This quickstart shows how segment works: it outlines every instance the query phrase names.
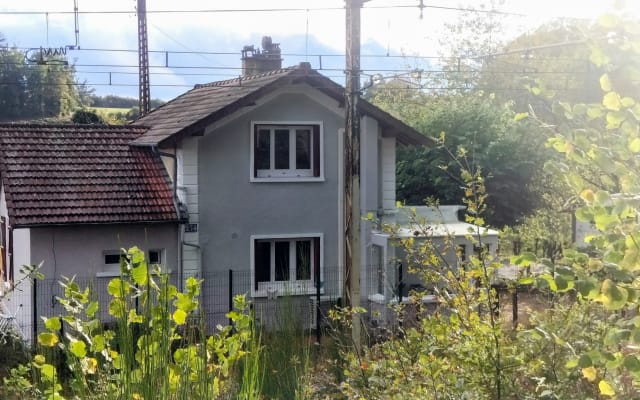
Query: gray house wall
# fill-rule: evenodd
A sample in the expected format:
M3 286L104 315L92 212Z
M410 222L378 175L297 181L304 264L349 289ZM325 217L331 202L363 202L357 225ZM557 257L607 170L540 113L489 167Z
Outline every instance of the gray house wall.
M102 322L112 322L113 318L108 313L108 306L111 298L107 290L108 282L118 274L111 272L105 274L104 251L117 251L122 248L128 249L134 245L145 251L150 249L163 250L163 267L173 274L172 284L177 284L178 241L177 224L122 224L118 225L85 225L45 227L31 228L31 250L30 259L33 264L43 263L41 271L45 276L44 280L36 282L31 289L35 300L32 312L37 316L54 316L64 313L63 307L54 299L63 295L63 289L60 284L64 277L74 277L81 288L92 287L92 296L99 301L100 307L98 315ZM37 318L38 328L43 329L42 320Z
M203 274L231 269L249 272L251 263L250 254L251 235L303 234L323 233L322 257L325 276L323 280L337 282L341 263L339 255L339 195L340 188L338 166L339 149L338 132L343 126L343 120L339 114L302 93L284 93L223 126L209 132L199 140L198 169L200 238ZM287 122L322 121L323 127L324 182L251 182L250 158L251 154L251 121ZM333 287L326 286L327 293L339 291L338 284Z
M104 270L104 251L111 251L123 248L127 249L135 245L144 250L153 249L164 249L165 264L169 270L177 271L177 263L178 259L177 250L177 224L116 224L112 225L81 225L31 228L31 259L33 263L43 262L42 271L47 279L60 279L61 275L70 276L76 275L83 278L94 277Z

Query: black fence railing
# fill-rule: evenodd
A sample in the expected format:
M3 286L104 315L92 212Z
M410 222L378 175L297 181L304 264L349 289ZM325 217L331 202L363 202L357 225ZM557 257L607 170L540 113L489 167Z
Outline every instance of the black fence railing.
M229 269L224 271L206 273L201 278L201 311L209 333L215 331L218 325L230 324L227 314L233 307L233 300L236 295L245 295L250 299L258 323L270 329L278 329L285 324L295 324L303 329L315 331L318 341L331 307L344 304L342 298L344 279L342 267L324 267L311 281L298 283L272 282L255 282L250 270ZM422 288L415 276L411 276L401 264L385 266L367 265L361 272L361 304L367 311L366 318L372 325L397 323L388 304L403 302L411 291ZM17 294L5 298L0 317L16 326L25 337L34 339L44 328L43 318L64 315L64 310L58 299L64 297L64 288L58 279L46 279L33 282L28 295ZM532 292L530 288L520 287L515 290L496 286L500 295L496 310L500 312L505 322L510 320L515 325L523 316L521 310L541 297ZM104 323L114 322L114 318L108 313L108 306L111 299L107 289L112 277L75 277L74 281L82 288L90 287L92 299L98 301L100 307L97 316ZM169 277L171 283L178 286L178 276L172 273ZM524 305L519 307L519 298Z

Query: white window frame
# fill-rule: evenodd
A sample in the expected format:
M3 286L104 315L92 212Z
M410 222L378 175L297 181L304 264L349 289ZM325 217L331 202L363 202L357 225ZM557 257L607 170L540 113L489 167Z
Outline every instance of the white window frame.
M116 263L106 263L106 256L112 256L117 255L118 257L122 256L122 250L103 250L101 255L102 259L102 270L96 273L96 277L115 277L120 276L120 262Z
M319 182L324 181L324 129L322 121L252 121L250 128L250 182ZM297 169L277 170L273 168L266 170L262 170L257 174L263 176L256 176L254 167L255 161L255 131L256 127L261 125L267 125L271 128L275 129L280 128L286 129L305 128L312 126L318 126L319 130L319 168L319 176L313 176L313 169L315 154L313 154L313 138L311 145L312 150L311 159L311 170L295 170ZM290 145L290 163L295 163L295 134L290 135L289 141ZM273 136L270 142L272 154L274 150L275 142ZM276 162L272 158L271 163Z
M321 284L324 280L324 242L322 233L300 233L296 234L277 234L251 235L250 240L251 285L251 297L267 297L273 295L279 296L286 295L311 295L317 293L315 278L314 266L311 267L311 280L295 281L292 280L286 281L259 282L257 291L255 284L256 275L255 254L255 243L259 240L267 240L273 242L285 239L293 241L301 239L319 239L319 253L320 293L324 295L324 285ZM290 262L290 277L294 276L296 267L295 262ZM314 257L312 244L312 258ZM274 255L272 251L272 263ZM274 265L271 266L273 272Z
M117 255L119 258L123 255L121 250L102 250L102 270L96 273L96 277L119 277L121 272L120 266L120 262L106 264L106 256L113 256ZM165 260L166 250L161 248L153 248L146 251L146 260L149 267L155 265L150 262L150 252L158 252L160 256L160 263L156 264L160 266L160 270L164 273L171 273L171 271L167 269Z

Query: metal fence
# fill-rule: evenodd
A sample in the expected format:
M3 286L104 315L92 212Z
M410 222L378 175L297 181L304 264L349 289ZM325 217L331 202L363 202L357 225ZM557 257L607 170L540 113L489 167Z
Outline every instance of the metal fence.
M330 308L343 303L341 296L344 278L342 267L324 267L319 285L308 287L286 286L276 293L251 297L252 289L256 289L250 270L230 269L226 271L205 273L202 277L200 305L207 327L207 333L212 333L220 325L230 324L227 314L233 307L233 300L236 295L247 295L259 324L269 329L277 329L284 324L295 324L301 328L311 330L320 335ZM59 279L45 279L33 282L27 296L11 296L5 299L0 315L5 321L11 321L26 338L35 338L44 328L43 318L64 315L64 309L58 299L64 297L64 289ZM402 302L414 286L401 265L387 267L386 272L380 266L367 266L362 275L361 286L362 293L361 304L367 311L366 320L375 324L394 323L392 314L389 310L389 303ZM114 322L114 318L108 314L108 306L111 299L107 289L108 284L113 277L94 277L75 277L74 281L82 288L89 287L91 291L91 298L101 304L97 317L104 323ZM500 292L500 312L506 320L511 319L515 324L519 313L522 322L522 308L518 311L518 295L528 304L528 288L522 288L514 293L496 287ZM178 286L178 276L173 274L168 277L171 284Z

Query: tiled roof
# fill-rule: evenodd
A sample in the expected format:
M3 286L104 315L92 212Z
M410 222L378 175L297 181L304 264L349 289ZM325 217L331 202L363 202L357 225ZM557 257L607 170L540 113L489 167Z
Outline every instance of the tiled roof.
M5 191L10 223L13 227L55 224L73 224L159 222L174 221L178 220L169 178L160 158L148 148L130 147L129 143L144 133L147 128L127 126L0 124L0 178Z
M215 82L196 86L187 92L134 121L133 125L147 126L151 129L131 143L135 145L144 146L156 145L173 138L179 138L180 135L196 133L217 120L245 106L253 105L255 100L275 89L288 84L306 83L341 102L344 100L344 88L311 68L308 63L251 76ZM376 118L382 126L387 126L398 138L401 143L410 144L432 144L431 140L372 104L360 99L360 111Z

